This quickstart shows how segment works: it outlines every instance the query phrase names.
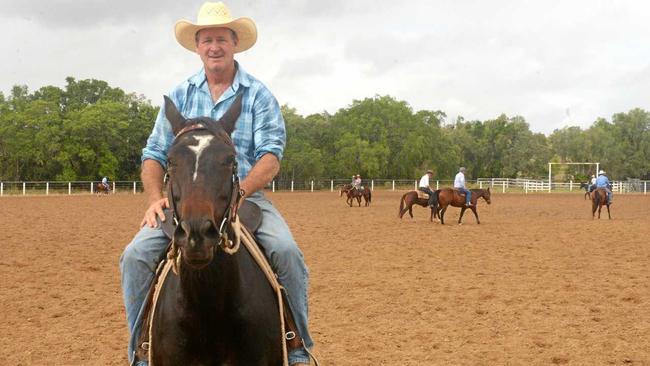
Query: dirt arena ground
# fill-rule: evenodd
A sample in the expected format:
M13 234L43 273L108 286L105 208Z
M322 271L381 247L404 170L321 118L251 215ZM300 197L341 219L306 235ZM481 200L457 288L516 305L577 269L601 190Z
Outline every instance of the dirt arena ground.
M579 194L493 194L492 206L481 200L478 210L483 223L478 226L472 216L465 216L465 225L455 225L459 209L448 211L448 225L431 224L426 209L414 207L415 220L396 218L401 192L375 191L371 208L347 207L337 193L277 193L269 195L283 213L303 251L311 273L310 294L311 330L323 365L650 365L650 195L617 195L612 210L613 219L592 220L589 203ZM122 249L135 233L145 207L143 195L118 194L113 196L0 197L0 340L0 365L126 365L127 331L123 312L118 261Z

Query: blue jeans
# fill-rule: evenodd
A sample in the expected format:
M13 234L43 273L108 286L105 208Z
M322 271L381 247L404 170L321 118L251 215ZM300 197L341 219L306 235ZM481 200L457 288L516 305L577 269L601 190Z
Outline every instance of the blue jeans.
M469 189L462 187L457 187L457 189L464 192L465 193L465 197L466 205L469 205L471 200L471 192Z
M297 326L307 348L314 346L307 327L308 304L307 294L308 280L308 272L303 256L282 216L261 192L257 192L247 199L256 203L262 210L263 220L256 234L257 241L264 249L268 259L282 286L286 289ZM130 335L128 350L129 363L133 361L142 322L143 305L154 277L158 261L167 247L168 240L160 228L151 228L144 226L135 236L125 249L120 259L121 280L126 314ZM309 357L306 351L301 348L293 351L288 355L290 365L298 362L309 363ZM144 361L137 365L147 365Z

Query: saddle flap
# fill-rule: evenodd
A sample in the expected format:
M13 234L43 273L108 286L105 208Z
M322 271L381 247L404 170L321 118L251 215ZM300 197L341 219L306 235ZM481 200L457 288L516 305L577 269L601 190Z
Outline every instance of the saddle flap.
M256 232L260 225L262 220L262 215L260 207L256 204L248 200L244 200L244 201L238 210L238 215L242 224L252 233ZM172 238L177 225L173 221L173 212L169 207L163 210L166 219L161 226L163 231L168 238Z

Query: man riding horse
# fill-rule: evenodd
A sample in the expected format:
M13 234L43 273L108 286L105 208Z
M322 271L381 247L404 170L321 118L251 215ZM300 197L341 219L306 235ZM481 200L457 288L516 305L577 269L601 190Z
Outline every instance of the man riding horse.
M265 196L262 190L278 172L286 141L285 126L280 107L274 95L257 79L246 72L234 58L234 54L247 50L255 44L257 37L256 26L250 18L232 18L229 9L222 3L205 2L199 11L197 25L183 19L177 22L175 28L176 39L185 48L198 54L203 63L201 70L185 80L170 92L169 98L185 118L209 117L217 121L234 102L237 95L241 95L243 107L232 136L236 152L236 159L241 198L254 202L261 208L263 220L256 232L258 243L262 246L279 281L288 293L289 304L305 345L288 354L289 365L307 365L310 359L306 349L313 345L307 326L307 295L308 273L303 256L282 216ZM157 262L167 248L168 240L161 228L161 221L167 220L162 210L170 207L170 202L163 194L163 179L166 168L175 169L172 163L168 168L167 153L175 137L162 107L143 151L141 177L149 204L141 224L141 229L125 249L120 261L123 293L130 338L128 358L132 363L142 322L141 309L153 280ZM193 149L198 164L204 145L200 142ZM139 362L137 366L145 366L146 362Z
M427 194L428 194L428 201L427 205L431 207L434 205L435 196L433 191L430 186L430 179L431 179L433 175L433 171L431 170L427 170L427 171L421 178L419 182L418 189L418 190Z
M464 193L465 197L465 206L468 207L472 206L471 199L471 192L466 187L465 176L464 174L466 170L465 167L460 167L458 172L455 177L454 184L454 188Z
M606 190L607 194L608 201L608 205L612 205L613 195L610 182L604 170L600 170L598 174L599 174L598 178L596 180L595 184L597 189L601 188Z

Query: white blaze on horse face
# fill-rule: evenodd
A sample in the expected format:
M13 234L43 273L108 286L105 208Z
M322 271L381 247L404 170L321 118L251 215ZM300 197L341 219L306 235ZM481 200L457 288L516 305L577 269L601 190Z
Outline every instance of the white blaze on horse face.
M208 146L210 142L213 138L210 134L206 136L193 136L198 142L198 144L194 146L188 146L188 148L192 150L196 154L195 167L193 177L193 181L195 181L197 177L198 168L199 164L199 160L204 149Z

